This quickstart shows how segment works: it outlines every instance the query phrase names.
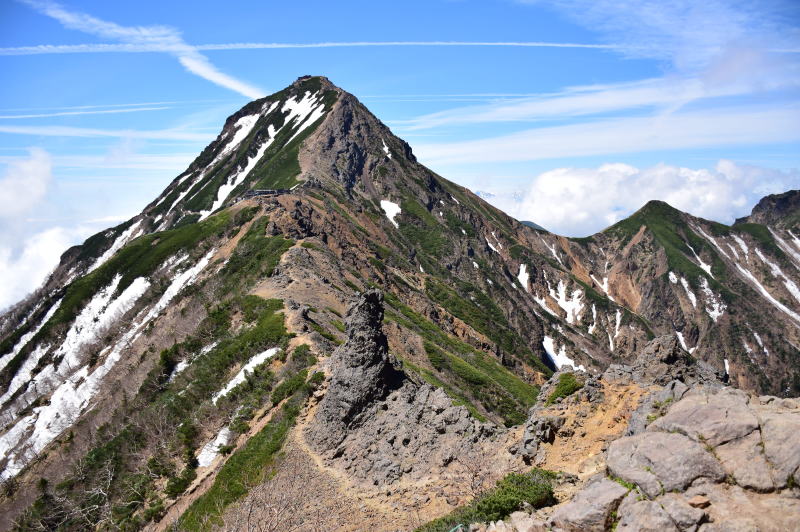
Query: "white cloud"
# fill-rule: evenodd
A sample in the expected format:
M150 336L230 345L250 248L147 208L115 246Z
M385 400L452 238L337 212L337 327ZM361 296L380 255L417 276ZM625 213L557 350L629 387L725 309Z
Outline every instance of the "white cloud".
M3 281L0 285L0 310L12 305L40 286L45 279L58 263L60 256L69 246L73 245L92 233L86 228L71 230L60 227L54 227L42 232L36 233L25 241L22 250L15 254L11 248L0 247L0 277Z
M52 164L50 155L44 150L40 148L31 148L29 157L16 159L10 163L0 181L0 218L16 218L25 213L41 201L46 193L52 177Z
M650 200L657 199L665 201L674 207L697 216L730 224L736 217L747 214L755 203L765 195L800 187L800 171L786 172L720 160L714 169L693 169L662 164L642 170L626 164L606 164L596 168L559 168L538 175L517 201L506 194L487 199L518 219L533 221L556 233L572 236L583 236L592 234L630 215Z
M537 128L491 138L450 143L420 144L414 149L422 161L430 165L522 161L528 161L554 158L641 152L704 147L791 142L800 139L800 107L787 105L779 108L755 106L750 107L724 108L648 117L630 117L606 119L571 125Z
M118 41L128 45L150 47L154 50L166 52L176 56L181 64L186 70L218 85L232 90L252 99L260 98L265 95L262 90L226 74L220 71L194 47L186 43L178 31L167 26L144 26L126 27L85 14L68 11L57 3L45 0L21 0L38 11L58 21L67 28Z

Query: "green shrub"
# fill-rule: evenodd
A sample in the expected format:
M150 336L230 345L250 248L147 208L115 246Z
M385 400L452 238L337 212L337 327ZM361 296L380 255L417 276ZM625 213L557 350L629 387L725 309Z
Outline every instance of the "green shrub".
M175 498L184 492L196 477L196 468L186 467L182 472L180 476L171 478L168 481L164 492L170 497Z
M292 395L304 385L308 374L307 370L303 370L296 374L286 378L272 391L271 399L273 406L278 404L284 399Z
M559 376L559 381L555 389L547 399L545 405L551 405L559 398L564 398L569 396L584 386L577 380L573 373L564 373Z
M520 510L526 502L536 509L556 503L553 494L552 484L555 474L545 470L535 469L527 473L511 473L499 481L495 488L483 494L467 505L457 509L448 515L433 521L417 529L417 532L448 532L461 524L466 530L470 523L496 521L506 517L515 511Z
M319 387L325 379L325 374L322 372L314 372L308 380L306 384L310 392L312 392L319 388Z

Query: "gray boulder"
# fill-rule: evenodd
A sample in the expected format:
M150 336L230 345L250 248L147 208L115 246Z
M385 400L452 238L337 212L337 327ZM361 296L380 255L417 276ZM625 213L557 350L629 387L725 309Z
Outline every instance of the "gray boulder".
M603 478L591 483L575 496L571 501L558 507L551 516L551 523L556 527L568 532L589 531L604 531L610 527L612 520L612 514L629 491L628 489L613 481Z
M673 493L668 493L656 499L667 513L681 532L694 532L698 526L706 517L706 513L702 510L689 505L683 496Z
M665 492L676 490L684 490L696 480L702 478L720 482L726 475L718 461L699 444L680 434L649 432L622 438L611 443L608 450L607 467L610 474L637 485L646 495L653 498Z
M748 407L749 397L742 391L731 389L715 390L703 389L687 395L679 402L670 408L666 415L656 420L649 426L649 430L658 430L666 432L679 432L694 440L716 447L724 443L741 438L757 429L759 424L752 410Z
M773 477L776 488L781 489L785 487L791 482L800 483L800 411L794 409L790 411L765 411L761 414L761 436L763 443L764 458L773 466Z
M530 461L536 457L541 443L552 443L558 431L564 424L566 418L555 416L539 416L534 409L526 423L525 430L520 448L521 455L526 461Z
M634 503L627 507L625 514L621 517L616 530L630 532L668 532L672 531L676 532L679 530L667 512L663 509L659 503L653 501L643 500Z

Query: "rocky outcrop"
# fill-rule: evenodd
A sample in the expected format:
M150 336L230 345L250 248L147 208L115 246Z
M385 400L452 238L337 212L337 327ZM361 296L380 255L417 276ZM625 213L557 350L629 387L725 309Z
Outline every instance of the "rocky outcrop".
M603 373L603 378L607 380L629 379L641 385L666 385L672 381L679 381L687 385L721 383L721 377L707 364L694 358L680 346L679 339L674 335L670 334L656 338L647 344L631 365L612 365Z
M327 393L320 403L316 416L318 422L309 433L309 440L315 443L318 448L327 450L336 447L346 437L348 432L366 421L362 414L377 401L383 399L391 390L399 388L403 382L404 376L388 353L387 340L381 329L383 317L383 294L377 290L371 290L362 294L350 308L346 317L347 341L336 349L332 355L331 364L333 368Z
M738 390L703 387L691 391L669 408L664 416L650 423L644 432L611 442L607 455L607 474L632 490L617 510L618 530L794 530L800 521L800 493L794 480L800 472L800 448L797 444L797 435L800 431L800 403L796 400L752 397ZM570 502L559 507L553 514L550 523L555 529L572 530L567 524L582 522L587 511L574 503L605 507L607 497L592 482Z
M390 484L404 475L421 478L446 466L461 456L474 455L482 442L499 431L494 425L477 422L464 407L454 405L445 392L432 386L415 382L399 369L388 352L386 338L381 329L383 315L382 296L376 289L363 293L348 312L346 322L348 338L333 354L329 362L332 370L329 386L306 433L306 439L323 457L355 478L374 485Z
M521 454L533 457L537 464L544 462L544 454L554 440L564 437L565 419L602 399L610 383L632 383L650 391L632 414L625 435L610 442L604 456L605 467L569 500L552 509L493 524L496 530L545 530L560 531L617 529L635 531L795 530L800 519L800 492L795 481L800 475L800 400L758 396L724 386L713 370L684 351L673 336L664 336L651 341L631 366L613 365L597 380L575 372L586 385L596 381L598 391L582 390L550 409L542 406L555 388L558 375L542 388L537 407L532 410L521 446Z
M800 208L800 190L792 190L779 194L774 194L766 196L759 201L754 207L750 215L736 220L735 224L750 223L755 223L790 229L797 224L797 213Z
M573 402L584 402L595 403L602 399L602 390L598 379L581 370L574 370L570 365L553 374L549 380L542 386L538 395L536 404L530 409L523 436L520 446L520 455L529 463L541 464L544 460L544 452L539 446L544 443L553 443L558 432L565 424L566 418L557 415L553 415L545 408L549 402L548 400L556 391L562 375L569 374L573 376L580 385L580 389L569 396L564 398L559 397L554 402L560 403L564 401Z

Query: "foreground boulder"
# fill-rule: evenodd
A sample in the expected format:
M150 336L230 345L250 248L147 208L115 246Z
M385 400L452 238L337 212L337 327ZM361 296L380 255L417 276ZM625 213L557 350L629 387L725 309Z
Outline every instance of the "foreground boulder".
M800 404L800 400L753 395L724 386L719 374L681 349L676 337L667 335L652 340L631 365L613 365L599 378L571 370L585 387L547 407L562 370L543 387L536 406L532 409L520 447L521 454L539 464L558 447L558 441L574 437L568 429L571 418L591 419L591 411L610 409L609 400L619 401L619 396L610 395L614 385L642 389L640 401L635 403L626 429L609 441L605 453L598 455L599 472L586 474L588 478L577 493L568 493L560 505L494 524L498 530L603 531L718 531L729 530L776 531L800 530ZM585 422L579 430L588 430Z
M607 475L632 489L617 509L617 530L757 530L770 531L797 530L800 522L800 493L794 481L800 474L800 406L797 400L753 397L741 391L723 388L698 387L691 390L661 417L652 421L642 433L621 438L611 443L607 455ZM586 511L577 507L573 501L582 501L583 506L603 505L606 499L597 491L596 484L590 484L571 501L555 510L550 523L555 529L572 530L571 523L581 522Z

